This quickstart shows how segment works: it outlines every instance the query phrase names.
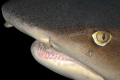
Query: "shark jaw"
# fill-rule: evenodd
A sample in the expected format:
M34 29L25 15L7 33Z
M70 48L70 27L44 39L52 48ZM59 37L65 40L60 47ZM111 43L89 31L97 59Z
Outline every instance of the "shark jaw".
M32 54L36 61L48 68L53 71L57 73L72 79L79 80L105 80L105 79L93 71L83 64L72 58L68 56L63 53L60 52L56 50L52 47L48 48L50 49L45 49L42 43L36 40L35 43L34 41L31 47L31 50Z

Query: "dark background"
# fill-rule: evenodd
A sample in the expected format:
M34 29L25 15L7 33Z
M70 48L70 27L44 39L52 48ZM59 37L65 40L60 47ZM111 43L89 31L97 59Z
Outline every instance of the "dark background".
M8 28L4 27L5 20L4 19L2 16L2 12L0 12L0 43L1 43L0 47L1 53L0 51L1 63L2 63L1 66L2 75L0 75L4 77L5 80L5 78L14 79L22 79L22 80L26 78L29 79L31 78L33 80L37 80L35 79L42 80L69 80L69 79L58 74L46 68L40 64L36 61L35 60L32 56L31 51L30 53L30 48L31 44L35 41L34 40L32 37L28 36L25 34L24 34L13 27L12 28ZM0 9L4 3L8 1L9 0L5 0L3 1L1 0L0 3Z

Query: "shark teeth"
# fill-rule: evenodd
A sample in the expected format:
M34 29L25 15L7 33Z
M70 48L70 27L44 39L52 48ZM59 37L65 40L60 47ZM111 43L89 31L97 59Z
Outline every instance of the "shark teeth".
M52 49L52 53L50 50L45 50L45 49L42 43L40 43L38 47L37 55L41 58L47 59L58 60L64 61L62 60L67 61L73 61L74 59L60 52L53 49L54 48L50 48L48 49Z

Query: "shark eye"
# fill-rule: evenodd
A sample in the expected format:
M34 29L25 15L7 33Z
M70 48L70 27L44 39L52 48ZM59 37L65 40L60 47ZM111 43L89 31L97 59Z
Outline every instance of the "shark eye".
M109 32L103 31L98 31L94 33L93 32L92 36L96 44L100 46L104 46L109 43L112 37L112 36Z

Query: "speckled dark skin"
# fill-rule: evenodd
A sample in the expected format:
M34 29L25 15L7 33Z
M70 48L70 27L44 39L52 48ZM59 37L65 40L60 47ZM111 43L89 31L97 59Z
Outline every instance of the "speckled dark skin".
M86 1L87 0L60 0L62 1L56 0L13 0L3 5L3 11L8 12L11 16L15 16L21 20L22 21L30 25L30 27L35 26L45 30L49 35L51 37L51 41L61 47L58 49L57 47L56 49L63 52L68 55L74 58L83 63L90 68L96 72L107 80L120 80L120 5L120 1L117 2L116 0L112 1L108 0L108 1L93 0L95 1L90 0ZM97 31L102 31L100 30L106 31L112 34L112 39L108 45L101 47L95 44L92 38L92 34ZM91 57L90 53L92 53Z

